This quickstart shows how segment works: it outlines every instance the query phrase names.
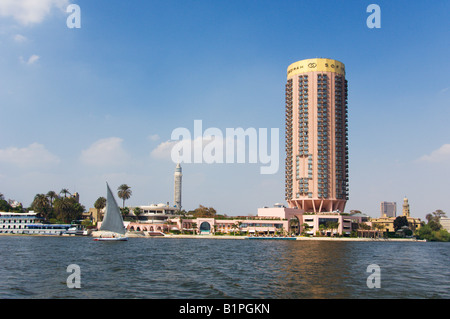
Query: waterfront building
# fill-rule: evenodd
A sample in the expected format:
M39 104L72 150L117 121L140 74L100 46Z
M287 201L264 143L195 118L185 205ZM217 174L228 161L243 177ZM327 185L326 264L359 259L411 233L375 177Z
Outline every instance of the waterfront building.
M305 213L301 210L294 208L288 208L275 205L272 207L267 207L259 208L257 216L237 217L227 219L205 218L182 218L176 217L170 220L177 225L177 228L181 231L193 232L199 234L212 234L217 233L228 234L243 233L249 235L298 235L302 234L309 235L335 236L338 235L349 236L356 225L368 219L368 216L362 214L358 215L349 215L345 214L328 212L318 213Z
M82 218L85 219L89 219L91 220L93 224L95 224L99 221L101 221L103 216L104 216L106 209L107 208L105 208L98 210L95 208L89 208L88 212L84 212L82 215Z
M397 205L396 202L381 202L380 208L381 214L380 218L381 217L396 217L396 209Z
M179 210L181 210L182 204L181 206L182 186L182 169L180 163L178 163L175 170L174 177L174 206Z
M164 204L145 206L139 206L142 212L138 217L134 216L134 220L123 222L127 231L144 233L149 232L168 232L172 231L184 233L192 233L201 235L222 234L232 235L237 234L244 234L252 236L275 235L350 236L351 232L357 230L359 224L368 221L369 217L363 214L347 214L334 212L306 213L302 210L295 208L290 208L278 203L271 207L258 208L256 216L240 216L213 218L215 217L203 217L195 218L191 216L182 216L177 214L177 209ZM131 212L129 216L133 216Z
M232 235L238 234L257 235L286 235L288 232L288 221L275 217L267 217L251 216L243 217L241 216L227 219L205 218L180 218L178 217L171 220L181 232L192 232L196 234L205 235L216 234L218 233Z
M141 212L137 217L140 222L147 223L163 223L167 221L167 220L178 212L178 209L169 205L169 203L165 204L160 202L159 204L143 205L137 206ZM131 207L129 216L135 216L134 211L135 207Z
M285 175L285 198L291 208L296 207L307 212L323 212L344 211L346 202L348 198L348 166L347 123L347 83L344 64L336 60L318 58L298 61L290 65L287 70L286 96L285 100L286 117L285 146L286 152Z
M414 218L410 216L410 207L408 199L405 197L404 199L402 212L402 216L406 216L409 227L413 232L421 228L421 220L418 218ZM381 224L384 228L385 231L391 232L395 232L394 223L394 222L397 217L386 217L382 216L384 217L373 219L370 221L373 226L377 224Z
M127 216L131 221L124 221L125 229L132 231L159 231L176 230L172 228L174 227L169 227L168 222L178 213L178 209L169 205L169 204L160 203L158 204L154 204L131 207L128 215ZM134 213L135 208L139 208L141 212L137 217ZM101 221L97 223L97 228L99 229L101 225Z

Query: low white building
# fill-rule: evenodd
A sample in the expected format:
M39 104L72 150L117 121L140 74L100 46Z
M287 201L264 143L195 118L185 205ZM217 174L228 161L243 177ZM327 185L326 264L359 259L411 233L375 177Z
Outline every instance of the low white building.
M137 206L141 211L138 217L139 221L145 223L145 222L150 223L164 223L170 218L178 212L178 208L170 206L168 204L161 203L157 204L154 204L142 206ZM137 207L130 207L130 215L134 215L134 209Z

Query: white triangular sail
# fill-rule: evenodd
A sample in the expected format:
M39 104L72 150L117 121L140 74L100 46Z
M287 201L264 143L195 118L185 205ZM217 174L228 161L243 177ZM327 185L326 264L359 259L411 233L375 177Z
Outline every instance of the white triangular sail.
M125 234L125 229L121 212L112 192L111 191L107 183L107 191L106 212L104 218L101 225L100 230L114 232L123 235Z

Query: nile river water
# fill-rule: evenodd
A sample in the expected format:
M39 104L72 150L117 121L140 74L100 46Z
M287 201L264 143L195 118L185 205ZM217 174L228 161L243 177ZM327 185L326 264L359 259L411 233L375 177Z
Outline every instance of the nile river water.
M272 299L333 298L450 298L450 244L427 242L345 242L323 241L265 241L213 239L161 238L131 238L126 242L96 242L90 237L0 236L0 298L144 298L177 299L259 298ZM80 266L81 289L70 289L67 285L67 278L72 274L66 270L71 263ZM370 288L366 285L369 274L366 268L373 263L380 267L380 288Z

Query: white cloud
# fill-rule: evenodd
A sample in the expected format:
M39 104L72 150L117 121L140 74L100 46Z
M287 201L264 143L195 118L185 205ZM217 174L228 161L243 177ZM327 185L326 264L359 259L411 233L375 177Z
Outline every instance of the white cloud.
M32 55L27 59L29 60L25 60L22 56L20 57L19 58L19 59L22 64L31 65L32 65L37 62L40 58L40 56L36 55L32 54L34 55Z
M152 158L162 159L171 159L171 151L174 145L178 143L180 141L168 141L160 143L151 153Z
M130 158L126 151L123 149L122 145L123 139L115 137L100 139L94 143L87 149L82 151L80 158L81 162L88 165L97 166L117 166L125 164Z
M160 139L160 136L157 134L152 135L148 136L148 139L151 141L156 141Z
M428 162L438 163L439 162L445 162L450 161L450 144L444 144L438 149L432 152L430 153L432 154L422 156L419 160L419 161Z
M14 37L14 41L18 43L22 43L27 41L28 40L27 37L24 36L20 34L16 34Z
M7 17L11 17L23 25L28 25L42 22L46 16L48 16L53 8L56 8L64 12L69 4L69 0L0 0L0 16Z
M22 168L32 168L58 164L60 162L59 158L51 153L42 145L42 144L34 143L24 148L11 147L6 149L0 149L0 162L12 164Z

